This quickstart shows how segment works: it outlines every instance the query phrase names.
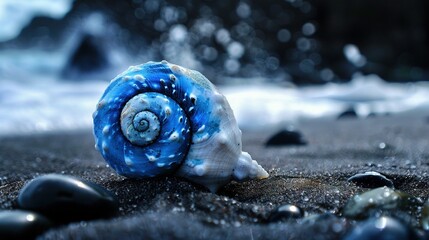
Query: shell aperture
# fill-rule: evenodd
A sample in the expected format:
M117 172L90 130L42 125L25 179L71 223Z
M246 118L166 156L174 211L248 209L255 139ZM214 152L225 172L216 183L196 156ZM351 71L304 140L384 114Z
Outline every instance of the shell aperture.
M96 147L112 168L120 174L129 177L143 178L169 174L174 174L207 187L213 192L233 179L240 180L268 177L268 173L254 160L246 152L242 152L241 139L241 132L238 127L232 111L225 97L219 93L213 84L199 72L188 69L164 61L160 62L150 62L140 65L131 67L111 81L100 100L93 115L94 121L94 132Z

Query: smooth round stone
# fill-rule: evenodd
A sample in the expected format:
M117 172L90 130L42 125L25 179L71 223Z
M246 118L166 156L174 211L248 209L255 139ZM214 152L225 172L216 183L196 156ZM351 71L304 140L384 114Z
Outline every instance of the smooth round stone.
M33 239L47 230L54 225L45 217L39 214L33 212L20 210L4 210L0 212L0 239L4 240L9 239Z
M422 205L422 200L400 191L396 191L390 188L386 187L381 187L356 195L347 202L343 209L343 216L350 218L356 219L360 219L368 217L373 211L371 210L378 210L382 211L386 210L403 211L416 211L418 207Z
M300 218L304 216L304 211L300 208L294 205L287 204L279 207L272 211L268 219L268 221L273 222L285 220L294 219Z
M385 186L391 188L395 187L394 186L393 182L389 179L383 175L379 173L374 171L369 171L371 172L359 173L347 179L349 180L346 181L352 182L356 185L361 187L368 188L376 188Z
M270 137L266 143L266 146L273 146L292 145L306 145L307 143L300 132L292 129L284 129Z
M389 217L381 217L377 218L372 218L365 221L361 223L352 230L343 240L397 240L399 239L404 240L411 239L415 239L415 236L412 232L410 228L399 221L393 218Z
M68 222L85 220L110 217L115 215L118 211L118 202L114 196L107 190L97 184L81 179L69 176L54 174L48 174L34 179L25 185L21 190L18 197L18 204L20 208L34 211L42 214L58 222Z

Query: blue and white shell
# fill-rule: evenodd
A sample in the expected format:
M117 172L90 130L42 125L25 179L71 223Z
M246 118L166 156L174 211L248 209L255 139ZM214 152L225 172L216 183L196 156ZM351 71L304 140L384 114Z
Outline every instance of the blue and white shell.
M226 99L207 78L198 72L163 61L133 66L113 79L101 98L93 115L96 147L108 163L115 171L124 176L142 178L171 174L183 177L191 181L205 186L213 192L233 179L239 181L243 180L268 177L268 173L246 152L242 152L241 134L232 111Z

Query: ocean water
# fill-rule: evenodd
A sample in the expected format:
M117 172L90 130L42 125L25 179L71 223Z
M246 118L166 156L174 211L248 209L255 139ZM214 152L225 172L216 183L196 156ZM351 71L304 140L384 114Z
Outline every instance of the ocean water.
M306 119L330 118L334 119L341 113L350 108L354 108L358 116L364 118L370 115L403 114L413 111L429 111L429 84L425 82L398 84L388 83L374 75L364 76L358 75L348 83L339 84L331 83L320 86L308 86L304 87L269 85L261 83L256 84L228 85L218 86L220 90L228 99L240 127L245 130L255 130L268 127L275 128L280 128L295 124ZM92 114L99 99L109 83L108 78L104 81L89 80L82 82L67 81L59 77L58 71L43 71L37 75L33 71L35 67L30 65L27 69L21 69L14 78L10 71L0 78L0 135L20 135L92 128ZM41 62L45 65L50 65L41 59L41 55L37 55L37 63ZM51 64L49 68L53 69L55 64ZM240 79L236 81L246 81L246 79Z
M370 116L381 116L391 114L405 114L413 112L429 113L429 84L425 82L399 84L386 82L375 75L361 75L357 74L349 83L329 83L325 85L286 88L272 85L262 85L227 87L222 88L222 92L226 95L234 111L240 127L246 129L260 129L268 126L280 128L290 125L298 124L301 120L312 119L335 119L346 110L353 109L359 118L366 118Z

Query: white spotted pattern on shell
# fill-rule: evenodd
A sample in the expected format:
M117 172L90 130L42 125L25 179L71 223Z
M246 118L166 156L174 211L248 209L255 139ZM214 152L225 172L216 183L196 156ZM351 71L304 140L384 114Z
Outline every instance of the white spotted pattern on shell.
M161 62L150 62L130 68L113 79L101 98L93 115L94 121L94 134L97 148L108 163L116 172L126 177L145 178L162 175L173 174L202 185L214 192L232 180L242 181L249 179L260 179L268 177L268 173L246 152L242 152L241 134L232 111L225 97L219 93L213 84L199 72L163 61Z

